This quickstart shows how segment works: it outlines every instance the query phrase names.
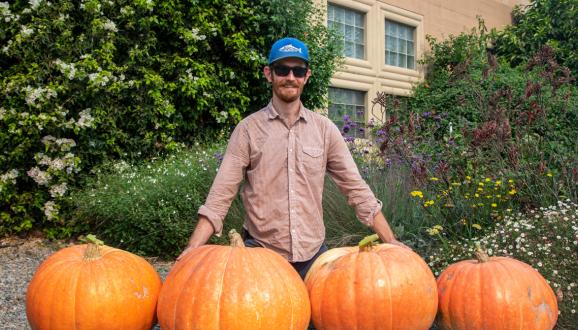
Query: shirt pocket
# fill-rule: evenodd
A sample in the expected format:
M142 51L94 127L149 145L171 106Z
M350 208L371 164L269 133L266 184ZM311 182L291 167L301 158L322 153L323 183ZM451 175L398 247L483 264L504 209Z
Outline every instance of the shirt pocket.
M323 149L318 147L310 147L304 146L302 149L302 165L308 174L314 174L318 173L323 170L324 164Z

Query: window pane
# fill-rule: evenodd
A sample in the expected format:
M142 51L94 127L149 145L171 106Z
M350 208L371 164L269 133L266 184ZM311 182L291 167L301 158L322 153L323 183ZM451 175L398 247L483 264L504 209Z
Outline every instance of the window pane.
M365 115L366 111L365 100L365 92L331 87L329 89L329 118L341 129L343 136L358 137L364 137L364 131L359 129L365 126ZM343 129L345 124L344 119L345 114L349 117L350 122L355 123L354 127L351 125L345 133Z
M347 25L353 26L355 22L354 15L354 13L350 11L348 11L344 13L344 17L345 17L344 23Z
M344 37L346 41L353 41L354 39L353 27L348 25L346 25L345 28L345 32Z
M346 41L344 47L344 54L349 57L354 57L354 44L351 42Z
M385 64L414 69L415 65L415 49L414 36L415 27L410 26L392 21L388 20L385 20L385 32L386 36L385 57Z
M364 51L364 47L365 46L356 44L356 48L355 55L356 58L363 58Z
M364 47L365 42L364 33L364 22L365 14L343 7L334 5L330 3L328 5L328 25L341 33L344 39L344 55L350 57L361 58L361 59L365 58Z

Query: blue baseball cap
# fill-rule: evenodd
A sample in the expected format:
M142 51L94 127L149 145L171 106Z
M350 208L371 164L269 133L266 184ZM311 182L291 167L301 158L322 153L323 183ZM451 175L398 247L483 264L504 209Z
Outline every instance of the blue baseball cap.
M283 38L278 40L272 45L269 56L269 65L281 59L288 58L297 58L301 59L307 63L309 62L309 58L308 49L306 45L301 41L295 38Z

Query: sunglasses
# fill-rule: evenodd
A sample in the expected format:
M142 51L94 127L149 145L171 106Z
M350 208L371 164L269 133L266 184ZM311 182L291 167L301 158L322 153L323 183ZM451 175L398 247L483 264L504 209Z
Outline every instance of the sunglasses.
M288 75L292 70L294 77L298 78L302 78L306 76L308 69L307 67L301 67L299 66L291 67L283 65L274 65L272 68L274 72L277 76L281 76L284 77Z

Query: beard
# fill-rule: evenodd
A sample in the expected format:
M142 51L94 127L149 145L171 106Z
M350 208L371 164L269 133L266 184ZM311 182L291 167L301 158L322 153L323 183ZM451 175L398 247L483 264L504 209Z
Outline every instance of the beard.
M277 97L282 101L286 103L291 103L297 101L303 92L303 88L304 84L300 84L297 80L286 80L273 76L273 82L272 80L273 90L273 94Z
M299 99L303 89L303 86L293 82L287 82L283 84L275 83L274 81L273 86L273 92L278 98L284 102L289 103L293 102Z

